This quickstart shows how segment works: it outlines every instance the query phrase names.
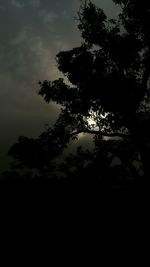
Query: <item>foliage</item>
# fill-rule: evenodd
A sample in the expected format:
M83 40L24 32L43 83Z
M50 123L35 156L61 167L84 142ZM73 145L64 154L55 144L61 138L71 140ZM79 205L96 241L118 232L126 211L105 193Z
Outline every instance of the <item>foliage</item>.
M145 156L148 151L146 145L149 140L149 132L146 136L142 128L147 128L149 121L149 88L150 64L150 33L149 29L150 21L150 2L145 0L140 4L134 0L114 0L115 3L121 5L121 12L117 18L113 19L109 19L101 8L97 7L90 1L81 1L81 5L78 14L78 27L81 33L82 41L81 46L68 51L60 51L56 57L56 60L58 68L68 80L68 84L63 78L53 81L47 81L39 82L39 93L47 103L53 101L61 106L61 111L58 119L53 128L48 128L41 136L36 139L31 139L24 137L20 137L19 141L10 149L10 154L25 167L38 169L41 174L49 175L53 171L56 158L61 155L71 140L78 138L79 133L94 134L95 149L90 159L95 165L96 157L102 166L105 166L105 171L100 170L99 171L103 177L106 169L109 169L111 161L108 156L112 150L113 141L106 142L103 137L110 137L121 138L123 146L129 148L124 157L124 148L119 149L120 145L120 141L116 141L117 145L116 152L126 168L132 176L136 176L133 170L133 160L137 160L140 156L144 167L145 167ZM70 157L65 166L73 165L77 166L80 165L80 174L83 167L82 163L86 158L87 154L81 154L79 149L77 153L77 158ZM88 123L91 118L94 123ZM147 172L148 168L144 168ZM121 169L124 173L125 169Z

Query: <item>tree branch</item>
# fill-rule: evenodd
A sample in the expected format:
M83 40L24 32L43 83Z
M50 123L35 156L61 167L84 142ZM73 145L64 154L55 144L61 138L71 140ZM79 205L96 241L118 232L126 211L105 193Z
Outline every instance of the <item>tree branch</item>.
M81 133L96 134L98 134L104 137L115 137L126 138L131 136L129 134L125 134L117 132L113 133L107 133L100 131L91 130L87 129L83 129L85 130L79 130L71 133L70 136L71 137L75 135L77 135Z

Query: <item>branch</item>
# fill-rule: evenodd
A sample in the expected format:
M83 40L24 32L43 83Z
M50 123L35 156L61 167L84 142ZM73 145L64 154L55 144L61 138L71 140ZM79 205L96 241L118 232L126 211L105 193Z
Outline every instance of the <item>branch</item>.
M115 137L126 138L131 136L128 134L118 133L120 132L112 133L103 133L105 132L90 130L86 129L84 130L79 130L71 133L70 136L71 137L75 135L77 135L81 133L96 134L98 134L104 137Z

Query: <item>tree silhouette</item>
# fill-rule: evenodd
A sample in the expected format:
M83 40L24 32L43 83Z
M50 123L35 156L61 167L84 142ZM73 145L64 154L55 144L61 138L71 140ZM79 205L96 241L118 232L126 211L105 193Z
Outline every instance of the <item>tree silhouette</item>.
M13 145L9 152L17 161L13 166L19 168L36 169L42 177L54 177L58 171L56 167L56 161L61 155L71 140L77 139L80 133L90 134L94 136L95 148L94 152L95 158L105 154L103 162L107 162L107 169L111 161L107 160L109 155L118 156L121 160L123 166L129 169L132 177L137 177L138 175L133 165L134 160L138 161L141 160L144 172L143 180L148 178L149 174L149 163L148 159L149 151L149 123L150 119L149 114L149 87L150 65L150 37L149 28L150 20L149 15L150 5L148 1L144 0L142 7L135 1L129 1L125 0L119 1L114 0L115 4L120 5L121 11L116 19L109 19L101 8L97 7L90 1L81 1L80 9L77 15L78 27L81 33L82 41L81 46L68 51L62 51L57 54L56 59L58 69L63 73L66 78L67 82L62 78L52 81L47 81L39 82L39 93L47 103L53 101L61 106L61 111L58 119L53 128L49 128L36 139L32 139L24 137L20 137L17 144ZM119 149L120 143L129 148L128 153L126 149ZM109 142L104 142L106 137L110 139ZM80 160L80 156L78 152L76 157ZM120 139L114 142L111 138ZM114 149L114 143L117 143L115 150ZM59 165L60 173L62 170Z

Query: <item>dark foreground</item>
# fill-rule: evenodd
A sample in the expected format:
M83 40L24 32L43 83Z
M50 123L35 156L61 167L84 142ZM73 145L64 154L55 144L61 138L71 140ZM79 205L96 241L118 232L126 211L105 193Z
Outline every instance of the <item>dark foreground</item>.
M112 248L124 250L131 250L136 247L139 250L149 251L150 245L149 196L149 191L148 186L134 185L126 188L122 188L115 190L105 190L100 188L98 184L87 183L80 183L61 181L58 182L54 181L42 183L29 183L23 184L7 183L3 181L0 188L0 227L1 236L6 240L15 240L19 238L20 242L28 241L28 244L38 244L39 240L43 242L47 242L58 250L58 247L64 248L64 244L68 244L66 249L72 248L76 245L76 250L81 250L85 248L89 250L93 248L98 249L102 246L107 249Z

